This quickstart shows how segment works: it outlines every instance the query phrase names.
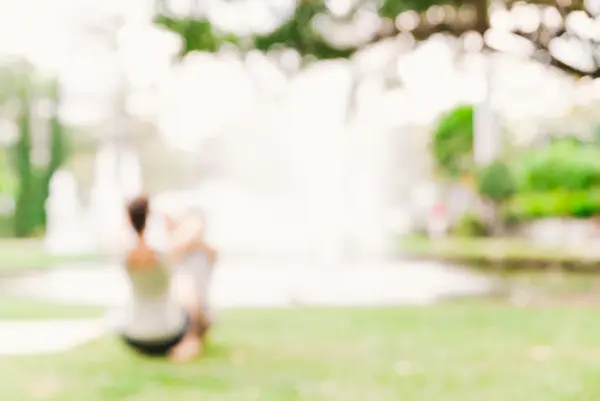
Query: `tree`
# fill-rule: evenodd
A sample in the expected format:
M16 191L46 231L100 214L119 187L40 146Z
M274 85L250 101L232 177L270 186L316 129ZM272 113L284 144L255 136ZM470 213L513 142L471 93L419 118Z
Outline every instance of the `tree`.
M50 159L47 166L37 167L32 163L31 156L32 145L31 108L31 98L32 86L29 79L24 76L20 100L20 112L18 121L19 129L19 137L13 148L18 180L18 188L14 218L14 234L19 237L25 237L33 235L44 227L46 222L45 203L49 193L50 180L55 171L66 161L67 153L63 128L58 118L58 111L59 93L57 84L53 82L50 93L53 103L53 111L49 122L50 126Z
M511 171L506 164L500 161L496 161L484 167L478 172L477 179L477 186L478 192L483 199L489 203L490 216L492 229L493 233L499 234L502 232L503 224L501 216L501 210L506 203L516 192L517 188L516 183Z
M30 122L31 118L30 95L28 86L24 85L22 89L19 120L19 138L15 145L15 151L18 179L19 182L15 208L14 223L14 232L17 237L24 237L30 235L35 228L34 214L36 214L33 209L34 205L35 189L35 178L31 160L31 151L32 143Z
M46 217L45 203L50 194L50 182L55 172L67 161L68 153L68 149L64 129L59 117L58 112L60 101L60 90L58 82L52 82L50 89L50 98L52 102L52 111L49 123L50 125L50 159L47 167L42 173L42 177L41 188L42 194L40 198L41 203L39 206L42 210L42 221L45 227L47 215Z
M531 45L534 59L547 63L563 71L578 77L588 76L594 78L600 77L600 42L593 32L595 23L593 19L600 15L600 8L593 2L587 2L583 0L533 0L524 4L515 0L511 0L508 4L509 8L513 14L534 18L529 22L514 25L508 30L515 37L525 41Z
M179 35L183 42L182 56L193 51L215 51L223 42L232 42L242 47L268 50L277 47L285 47L294 49L304 56L310 55L320 59L349 57L366 45L397 36L401 33L411 34L416 40L424 40L437 33L459 36L471 31L484 35L486 48L508 52L512 49L503 48L496 39L501 36L512 41L519 40L528 46L532 57L579 77L585 76L600 77L600 43L593 33L593 18L600 14L600 8L582 0L535 0L524 3L516 0L508 0L495 15L499 21L490 32L490 8L487 0L386 0L379 2L372 0L358 0L353 7L341 15L333 13L324 0L298 0L295 10L290 16L281 18L281 25L270 33L252 34L242 38L216 29L208 17L199 13L183 17L174 16L168 9L168 0L158 0L156 22ZM369 10L376 10L379 18L379 27L365 40L338 47L324 34L314 27L319 19L327 18L335 24L356 25L359 15ZM193 0L197 6L200 0Z

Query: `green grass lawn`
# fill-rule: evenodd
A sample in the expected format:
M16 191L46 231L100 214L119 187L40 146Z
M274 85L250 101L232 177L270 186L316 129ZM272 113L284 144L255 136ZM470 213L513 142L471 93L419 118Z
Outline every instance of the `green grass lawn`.
M172 365L162 361L141 359L128 352L116 339L107 338L59 356L0 358L0 400L114 401L215 400L314 401L399 401L528 401L599 400L598 363L600 356L600 321L597 310L559 308L525 309L469 301L425 308L375 309L308 309L231 311L222 315L205 358L188 365Z
M68 318L85 318L101 316L105 311L101 308L73 305L64 305L18 298L16 297L0 297L0 320L18 320L41 319Z
M59 256L50 254L44 247L43 241L38 239L0 239L0 274L7 273L12 273L32 269L48 268L58 264L73 262L96 261L101 259L96 255L87 255Z

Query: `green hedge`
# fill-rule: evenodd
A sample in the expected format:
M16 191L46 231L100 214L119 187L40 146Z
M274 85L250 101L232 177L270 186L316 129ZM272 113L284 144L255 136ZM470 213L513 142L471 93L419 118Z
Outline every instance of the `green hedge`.
M528 220L557 217L588 218L600 214L600 146L593 143L585 143L574 137L565 137L551 140L543 146L534 148L514 157L511 164L517 184L516 193L507 203L504 210L507 220L512 221Z
M538 193L525 193L519 194L512 198L507 204L506 215L509 219L524 220L529 220L542 218L557 217L589 218L600 213L600 189L595 190L570 192L561 191L557 191Z
M591 188L600 188L600 146L582 143L571 138L555 140L540 148L536 148L529 151L517 160L517 174L520 192L579 191L587 191Z

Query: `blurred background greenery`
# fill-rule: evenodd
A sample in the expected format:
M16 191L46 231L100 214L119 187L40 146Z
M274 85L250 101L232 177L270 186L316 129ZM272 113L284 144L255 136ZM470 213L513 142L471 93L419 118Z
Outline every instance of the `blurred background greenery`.
M43 235L46 219L45 201L49 195L50 178L68 159L68 134L58 117L60 88L57 80L39 78L30 66L20 64L10 67L5 67L0 70L1 95L0 102L1 115L6 125L16 121L15 132L11 132L10 127L4 131L6 135L0 154L0 194L2 201L0 224L0 235L4 237L27 237ZM34 152L33 124L46 126L40 129L48 133L49 143L42 144L45 152ZM44 109L35 112L35 118L32 112L33 107Z
M473 159L473 106L460 106L441 117L433 137L432 150L440 178L451 183L460 183L465 176L471 176L475 184L472 189L480 196L495 201L501 209L502 222L506 224L546 218L563 218L586 219L596 216L600 213L600 142L597 134L600 129L600 125L594 125L591 121L593 136L586 132L575 132L564 134L548 134L535 143L520 147L513 144L494 162L483 167L477 167ZM465 235L477 235L476 231L469 233L468 225L477 226L473 220L477 218L470 212L464 216L464 230L458 230ZM486 224L482 223L478 225L483 228Z

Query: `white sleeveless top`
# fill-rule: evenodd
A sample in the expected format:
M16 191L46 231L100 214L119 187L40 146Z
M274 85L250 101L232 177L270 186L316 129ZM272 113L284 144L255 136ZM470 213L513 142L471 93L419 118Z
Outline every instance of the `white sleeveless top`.
M147 237L149 244L160 256L160 264L153 268L137 270L125 268L130 281L132 294L129 304L126 308L121 329L124 335L132 339L146 341L157 341L166 340L181 333L185 328L187 318L184 310L171 295L171 269L166 265L165 250L169 247L165 237L158 239L152 237L152 230L158 227L149 227L150 231Z

